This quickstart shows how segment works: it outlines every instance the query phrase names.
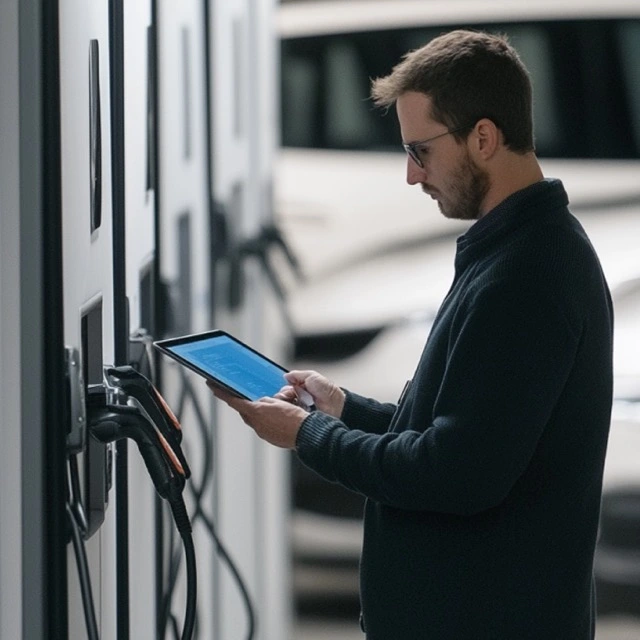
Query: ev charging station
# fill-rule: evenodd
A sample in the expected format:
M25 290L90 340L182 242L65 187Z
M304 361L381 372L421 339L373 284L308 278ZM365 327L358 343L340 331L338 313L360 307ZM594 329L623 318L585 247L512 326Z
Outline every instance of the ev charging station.
M271 209L271 170L276 138L276 40L272 27L275 0L139 0L9 0L0 6L0 387L3 445L0 449L0 638L139 638L274 639L289 638L291 617L288 540L289 479L287 454L264 445L228 408L217 406L203 381L153 356L152 340L223 327L275 359L285 361L291 336L266 257L278 240ZM155 395L155 386L182 423L179 431ZM185 518L175 505L177 493L191 523L185 535Z

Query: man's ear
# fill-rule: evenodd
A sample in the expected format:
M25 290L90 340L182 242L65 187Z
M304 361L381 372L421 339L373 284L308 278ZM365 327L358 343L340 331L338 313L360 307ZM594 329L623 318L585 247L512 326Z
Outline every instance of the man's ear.
M478 155L478 158L486 161L491 159L495 154L502 143L502 133L498 128L493 121L487 118L483 118L478 121L469 137L473 145L472 149L474 153Z

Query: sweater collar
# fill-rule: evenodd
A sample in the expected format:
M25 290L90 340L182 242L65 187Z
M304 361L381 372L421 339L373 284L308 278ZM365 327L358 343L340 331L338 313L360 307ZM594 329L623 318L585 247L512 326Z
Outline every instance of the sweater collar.
M456 267L462 266L479 253L483 252L501 238L525 224L529 219L554 209L566 207L569 202L567 194L561 181L556 179L546 178L512 194L500 203L475 223L461 236L457 240Z

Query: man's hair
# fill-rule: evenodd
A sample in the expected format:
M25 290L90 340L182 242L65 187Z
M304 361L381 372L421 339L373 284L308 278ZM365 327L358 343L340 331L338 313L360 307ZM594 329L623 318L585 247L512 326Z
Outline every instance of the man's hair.
M457 129L469 125L469 129L455 135L459 139L464 139L473 125L482 118L488 118L502 131L505 144L512 151L523 153L533 150L532 93L530 77L518 54L505 37L467 30L456 30L437 37L424 46L406 54L387 76L373 80L371 94L376 106L389 107L405 92L418 92L428 95L433 103L431 117L451 129Z

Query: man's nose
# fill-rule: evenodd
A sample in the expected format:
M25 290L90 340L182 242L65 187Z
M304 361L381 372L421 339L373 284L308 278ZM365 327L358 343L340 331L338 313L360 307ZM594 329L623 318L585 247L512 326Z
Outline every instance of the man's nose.
M407 156L407 161L406 180L409 185L413 185L426 182L426 172L424 168L419 167L417 163L409 156Z

